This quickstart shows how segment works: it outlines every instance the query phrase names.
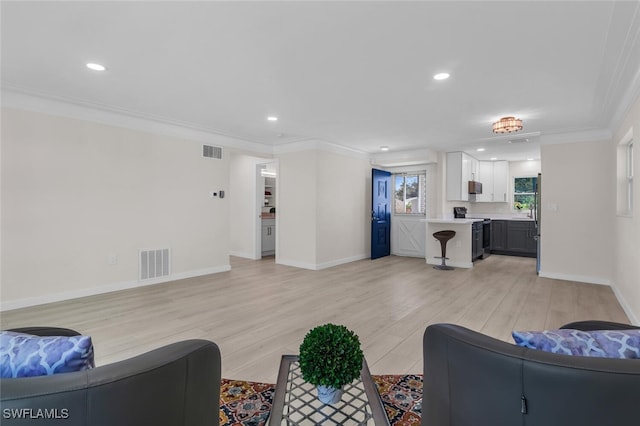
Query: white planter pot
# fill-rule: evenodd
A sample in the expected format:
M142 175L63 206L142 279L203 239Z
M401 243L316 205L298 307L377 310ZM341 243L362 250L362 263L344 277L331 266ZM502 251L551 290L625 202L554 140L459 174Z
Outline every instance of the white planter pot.
M322 402L326 404L334 404L340 401L342 397L343 393L343 389L334 389L336 388L321 385L317 385L317 391L318 399Z

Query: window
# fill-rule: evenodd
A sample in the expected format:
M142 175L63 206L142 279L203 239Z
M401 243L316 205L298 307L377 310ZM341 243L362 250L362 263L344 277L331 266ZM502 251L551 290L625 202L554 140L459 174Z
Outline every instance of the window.
M394 175L394 190L395 194L394 205L394 214L417 214L424 215L426 210L426 172L419 172L417 173L403 173Z
M513 206L516 211L524 210L529 210L535 208L536 197L537 177L516 177L514 180L514 202Z
M616 170L617 190L616 194L617 214L623 216L632 216L633 212L634 174L634 147L632 129L631 128L618 144L617 151L617 163Z
M633 176L634 172L633 155L633 142L631 141L627 147L626 177L627 183L627 210L630 215L633 211Z

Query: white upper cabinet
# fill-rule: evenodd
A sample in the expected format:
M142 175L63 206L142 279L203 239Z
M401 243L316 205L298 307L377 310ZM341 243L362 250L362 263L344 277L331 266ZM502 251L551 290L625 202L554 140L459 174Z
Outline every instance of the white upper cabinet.
M493 202L508 202L509 176L509 165L507 161L495 161L493 169L494 174L493 178Z
M476 195L475 201L480 202L508 202L508 196L509 169L507 161L479 161L479 174L478 179L483 185L483 194Z
M483 188L483 194L477 194L475 201L478 202L489 202L494 201L492 197L494 189L494 169L493 162L489 161L479 161L479 170L478 181L482 182Z
M479 164L478 160L463 152L451 152L447 153L447 178L446 182L447 188L447 200L452 201L469 201L468 184L469 180L478 180L479 170Z

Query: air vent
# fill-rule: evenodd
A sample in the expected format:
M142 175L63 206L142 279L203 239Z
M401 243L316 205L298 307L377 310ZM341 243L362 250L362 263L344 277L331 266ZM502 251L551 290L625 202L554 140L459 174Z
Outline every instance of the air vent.
M529 138L521 138L519 139L514 139L507 141L511 144L516 144L529 142Z
M222 159L222 147L207 145L203 145L203 157L210 158L218 159Z
M139 255L139 279L142 281L170 275L170 251L167 247L162 249L140 250Z

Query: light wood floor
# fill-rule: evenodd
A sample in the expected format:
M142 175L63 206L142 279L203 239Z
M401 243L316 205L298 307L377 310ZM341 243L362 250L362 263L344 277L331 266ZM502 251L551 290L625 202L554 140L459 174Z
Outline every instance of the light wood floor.
M373 261L364 260L320 271L312 271L277 265L272 258L255 261L237 258L231 258L232 270L228 272L1 313L2 329L31 325L45 325L69 327L93 337L98 365L115 362L172 342L190 338L211 339L220 346L223 358L223 377L275 383L280 356L287 353L295 354L306 332L315 326L329 322L344 324L359 335L367 361L373 374L422 373L422 336L426 325L439 322L456 323L509 342L511 330L555 328L573 320L600 319L629 323L610 287L540 278L535 274L535 259L493 255L481 261L471 270L459 269L450 272L435 270L422 259L391 256Z

